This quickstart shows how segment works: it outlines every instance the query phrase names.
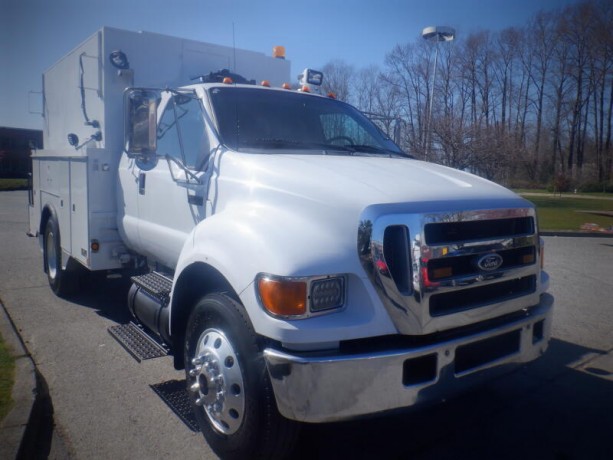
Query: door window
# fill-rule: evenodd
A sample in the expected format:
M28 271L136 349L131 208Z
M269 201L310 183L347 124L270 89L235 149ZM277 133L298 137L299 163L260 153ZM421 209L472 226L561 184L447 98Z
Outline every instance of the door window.
M159 155L169 155L179 160L190 169L198 169L202 167L208 157L210 150L201 104L199 100L187 95L175 95L169 101L162 115L158 128L157 151Z

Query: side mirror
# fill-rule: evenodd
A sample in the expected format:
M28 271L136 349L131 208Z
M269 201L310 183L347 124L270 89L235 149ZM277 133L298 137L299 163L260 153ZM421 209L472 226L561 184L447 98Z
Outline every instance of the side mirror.
M124 112L125 130L124 143L127 154L132 157L137 156L144 156L155 154L157 147L157 110L160 99L160 95L158 91L139 88L127 89L124 95Z

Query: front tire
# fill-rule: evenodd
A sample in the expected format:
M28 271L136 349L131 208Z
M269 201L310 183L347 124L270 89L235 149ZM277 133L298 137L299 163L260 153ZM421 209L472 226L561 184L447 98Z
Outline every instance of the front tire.
M289 453L297 436L299 424L282 417L278 412L269 378L262 355L259 340L242 305L223 294L212 294L204 297L196 306L190 316L187 327L185 345L186 380L194 413L205 438L216 454L223 458L282 458Z

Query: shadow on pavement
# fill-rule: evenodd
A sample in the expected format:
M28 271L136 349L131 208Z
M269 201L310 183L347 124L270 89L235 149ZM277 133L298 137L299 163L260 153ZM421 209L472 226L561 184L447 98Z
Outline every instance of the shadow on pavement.
M107 278L103 274L96 273L89 273L82 282L78 293L66 299L76 304L96 310L99 315L120 324L128 323L132 318L127 306L127 299L128 293L131 283L129 277Z
M323 425L305 425L294 459L368 458L405 459L455 459L460 458L483 459L500 458L545 459L613 458L613 443L610 438L613 431L613 382L569 367L587 355L604 352L553 339L546 355L538 361L472 390L445 403L411 410L401 414L367 420Z

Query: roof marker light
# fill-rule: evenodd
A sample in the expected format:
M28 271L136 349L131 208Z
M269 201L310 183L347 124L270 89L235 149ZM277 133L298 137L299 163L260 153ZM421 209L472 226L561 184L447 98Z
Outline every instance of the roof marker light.
M224 77L223 79L223 83L226 84L232 84L233 82L232 78L228 77Z
M291 85L288 83L283 83L282 86L282 88L287 90L291 89Z
M309 86L305 85L304 84L300 90L301 90L301 91L306 93L310 93L310 89Z
M327 95L328 97L332 99L336 99L336 94L332 92L329 92Z
M265 87L269 87L271 86L269 81L268 80L264 80L261 82L261 86Z

